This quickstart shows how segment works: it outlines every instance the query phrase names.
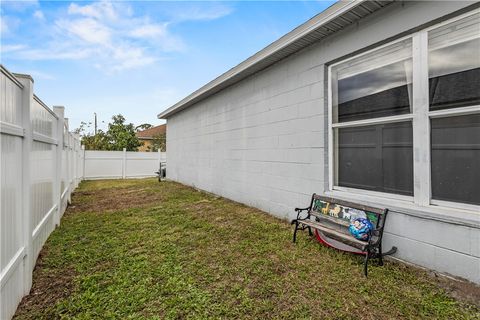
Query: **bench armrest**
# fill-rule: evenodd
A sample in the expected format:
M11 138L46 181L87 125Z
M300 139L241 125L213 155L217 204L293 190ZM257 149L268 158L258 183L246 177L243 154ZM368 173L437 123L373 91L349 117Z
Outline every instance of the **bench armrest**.
M306 207L308 208L295 208L295 210L297 213L297 218L291 222L293 223L297 220L305 220L310 218L310 212L309 214L310 207ZM303 218L301 218L301 214L303 211L307 211L307 215Z

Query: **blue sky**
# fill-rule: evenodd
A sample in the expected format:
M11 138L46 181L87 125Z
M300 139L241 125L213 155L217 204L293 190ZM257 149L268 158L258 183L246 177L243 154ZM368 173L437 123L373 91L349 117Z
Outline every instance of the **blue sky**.
M78 127L81 121L92 121L94 111L98 114L99 120L108 123L112 115L120 113L136 125L143 123L159 124L164 121L156 119L157 114L208 82L331 5L334 1L225 2L105 1L96 2L84 1L24 1L18 2L1 0L1 63L12 72L31 74L35 81L35 93L48 105L64 105L72 128Z

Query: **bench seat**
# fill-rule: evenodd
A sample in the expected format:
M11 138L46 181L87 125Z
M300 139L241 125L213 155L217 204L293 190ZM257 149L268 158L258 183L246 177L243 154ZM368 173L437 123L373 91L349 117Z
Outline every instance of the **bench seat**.
M368 242L362 241L355 238L350 235L341 232L335 229L327 227L326 225L322 225L321 223L313 221L302 221L301 223L305 225L313 228L318 230L322 232L328 236L334 239L347 244L363 251L365 250L366 245L368 245Z

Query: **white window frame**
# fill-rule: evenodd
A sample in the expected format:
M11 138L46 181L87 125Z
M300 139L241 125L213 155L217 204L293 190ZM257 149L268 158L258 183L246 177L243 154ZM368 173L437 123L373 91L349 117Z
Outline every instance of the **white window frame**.
M474 14L480 13L480 9L476 9L469 12L379 46L367 51L335 63L328 66L328 183L327 193L347 198L355 198L378 199L377 202L386 202L401 207L422 207L432 209L460 209L455 213L460 213L464 210L480 214L480 206L448 201L432 199L431 184L431 143L430 139L431 133L430 123L431 119L480 113L480 105L431 111L429 109L428 32L443 25L448 24ZM337 123L333 123L333 115L332 68L338 65L407 39L412 39L412 63L413 67L412 84L413 98L412 113L400 115ZM412 120L413 140L413 196L409 196L344 187L335 185L336 167L334 129L398 122Z

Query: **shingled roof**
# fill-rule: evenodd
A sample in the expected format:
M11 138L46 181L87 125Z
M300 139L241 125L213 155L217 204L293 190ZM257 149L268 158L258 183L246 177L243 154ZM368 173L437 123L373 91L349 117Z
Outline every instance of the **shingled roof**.
M157 126L141 131L136 133L136 136L140 139L153 139L153 137L161 134L165 134L166 132L166 124L162 124L162 125Z

